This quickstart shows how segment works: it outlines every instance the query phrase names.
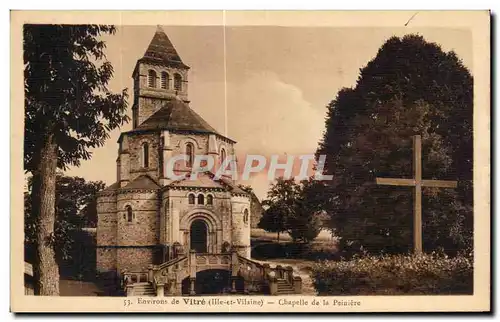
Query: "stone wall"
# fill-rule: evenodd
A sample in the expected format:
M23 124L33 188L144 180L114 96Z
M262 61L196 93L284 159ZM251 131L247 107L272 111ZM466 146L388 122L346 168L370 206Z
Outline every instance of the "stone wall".
M240 255L250 257L250 222L251 218L250 213L250 201L248 197L238 196L234 196L231 198L232 210L232 236L233 244L236 248L240 254ZM248 219L246 222L244 219L244 215L245 211L248 211Z
M117 220L116 215L116 194L112 193L108 194L102 194L98 196L97 203L97 215L98 213L97 234L96 240L98 246L111 246L116 245Z
M130 170L129 180L132 181L142 175L148 175L157 181L159 180L160 158L161 149L160 146L160 135L158 131L153 133L145 133L138 135L128 135L128 146ZM143 143L148 143L149 147L149 164L147 168L143 168L142 153L142 147Z
M206 216L210 217L219 225L218 230L213 232L217 235L213 237L216 242L215 252L220 252L224 242L231 243L231 231L230 196L228 192L224 191L219 191L211 189L198 190L176 189L172 189L165 192L168 196L168 211L163 213L167 215L164 220L168 220L167 229L170 235L166 238L171 244L178 242L184 245L185 249L189 251L188 236L190 228L188 225L189 217L198 213L202 213ZM200 194L204 194L205 203L202 205L197 204L197 198L195 204L189 204L188 194L194 194L196 197ZM213 195L213 205L206 205L207 195ZM176 225L174 222L177 217L179 224Z
M122 246L148 246L157 245L159 241L159 231L160 227L159 214L159 202L157 192L148 192L133 190L131 191L123 192L118 195L117 202L117 245ZM133 217L132 222L128 222L126 206L131 206L133 213Z
M148 265L152 264L156 264L156 255L157 249L150 247L129 247L125 248L117 248L117 269L119 273L125 269L129 271L147 271Z
M97 261L97 272L101 273L112 272L118 272L117 267L117 249L113 247L97 247L96 251Z

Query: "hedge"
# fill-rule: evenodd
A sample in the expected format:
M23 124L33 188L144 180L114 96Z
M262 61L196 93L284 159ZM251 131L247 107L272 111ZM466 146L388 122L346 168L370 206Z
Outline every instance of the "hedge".
M473 294L473 257L460 255L452 258L439 254L434 253L418 255L395 255L356 257L350 260L330 261L317 262L312 268L311 275L315 289L319 295L392 295L413 294L417 295L432 294Z

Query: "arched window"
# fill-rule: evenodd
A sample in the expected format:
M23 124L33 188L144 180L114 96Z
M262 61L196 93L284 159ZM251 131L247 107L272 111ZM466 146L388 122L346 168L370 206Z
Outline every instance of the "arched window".
M226 158L226 152L224 148L222 148L220 152L220 156L221 164L223 164L223 163Z
M195 195L193 194L189 194L188 196L189 204L195 204Z
M249 214L247 209L245 209L244 212L243 220L245 224L247 224L249 219Z
M142 167L147 168L149 167L149 146L146 142L142 144Z
M180 74L176 73L175 75L174 73L174 89L178 91L181 91L182 89L182 78Z
M207 205L213 205L213 197L212 195L208 195L207 198Z
M186 146L186 153L187 159L186 164L188 167L192 167L194 158L194 147L192 143L187 143Z
M169 87L169 77L167 72L162 72L161 75L161 88L164 89L168 89Z
M148 86L154 88L156 88L156 72L153 70L149 70L148 73Z
M128 222L132 222L133 218L133 214L131 206L127 205L126 208L127 216L127 220Z
M203 205L204 203L204 196L203 194L199 194L197 198L198 200L198 204Z

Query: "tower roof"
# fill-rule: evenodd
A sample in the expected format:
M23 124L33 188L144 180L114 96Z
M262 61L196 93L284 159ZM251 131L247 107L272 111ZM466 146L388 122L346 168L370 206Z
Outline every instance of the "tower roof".
M175 48L161 27L158 27L144 55L138 62L144 62L154 64L165 65L180 68L184 68L189 69L189 66L185 65L182 61Z
M225 137L219 133L211 126L199 115L195 111L190 108L188 104L179 99L175 98L176 99L167 100L161 108L142 123L130 132L138 132L154 130L161 130L184 131L199 133L208 133L217 135L225 138ZM226 139L234 142L232 139L226 138Z

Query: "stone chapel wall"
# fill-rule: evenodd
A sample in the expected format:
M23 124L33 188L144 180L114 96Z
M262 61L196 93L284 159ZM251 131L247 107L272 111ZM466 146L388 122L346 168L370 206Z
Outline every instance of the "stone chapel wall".
M153 133L142 133L139 135L129 135L128 140L129 161L130 167L130 181L132 181L141 175L148 175L152 178L157 181L159 180L159 173L160 161L159 157L160 153L160 135L157 131ZM143 143L148 143L149 147L149 164L148 168L144 168L142 162L142 147Z

